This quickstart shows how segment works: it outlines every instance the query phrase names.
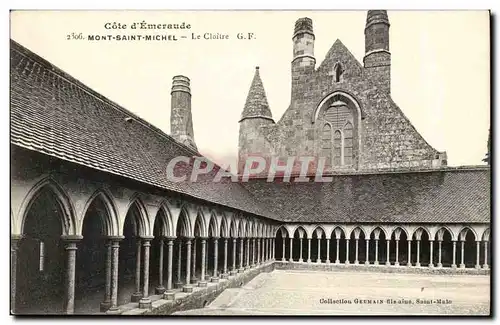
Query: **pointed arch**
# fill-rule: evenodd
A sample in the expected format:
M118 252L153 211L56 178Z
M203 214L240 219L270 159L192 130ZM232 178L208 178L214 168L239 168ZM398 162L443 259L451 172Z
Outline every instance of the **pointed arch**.
M434 240L439 240L439 233L442 229L443 230L449 233L451 239L452 241L455 235L451 228L445 225L442 225L436 230ZM444 232L443 235L444 237Z
M296 235L300 238L301 232L303 236L303 237L307 238L308 236L308 234L304 227L302 225L298 225L294 230L292 235L293 239Z
M160 205L158 212L156 216L157 218L160 217L162 218L162 223L163 227L162 232L163 236L169 237L173 237L175 236L175 232L173 230L173 224L172 215L168 206L162 202Z
M87 201L84 207L81 220L78 231L78 234L82 235L83 227L87 214L88 210L93 203L97 200L101 201L106 211L104 216L101 216L103 224L105 227L104 234L108 236L117 236L121 235L117 210L114 199L111 193L104 188L100 188L93 193Z
M290 234L289 234L287 229L282 225L276 229L275 233L275 237L279 236L277 235L279 234L284 238L290 237Z
M369 234L369 238L371 238L372 234L378 229L381 233L383 233L385 238L387 239L389 235L385 228L385 227L380 226L376 226L371 229Z
M238 237L242 238L246 237L246 223L244 219L245 218L241 218L239 222L238 233Z
M467 226L463 226L458 233L459 236L459 240L465 240L468 230L469 231L474 235L474 240L478 241L478 236L476 232L473 228L474 227Z
M489 241L490 239L490 228L486 228L481 237L482 240L485 241Z
M334 66L333 68L334 78L334 82L339 83L341 79L341 77L344 71L343 67L341 63L337 61Z
M415 229L414 230L411 236L411 237L413 240L416 233L419 229L422 229L427 235L430 240L432 238L431 235L431 234L428 228L424 226L420 226Z
M142 236L151 236L151 233L148 213L143 202L138 194L134 194L131 198L130 202L126 210L127 211L126 216L131 212L134 216L134 220L136 224L137 230L137 235ZM123 234L125 222L121 227L121 232Z
M191 226L191 220L189 216L189 212L187 210L186 206L182 206L177 222L176 227L176 237L192 237L191 229L193 229ZM198 222L198 218L196 218L195 223ZM200 223L203 223L203 219L201 219ZM202 227L202 232L203 230L203 225Z
M227 238L231 237L230 236L229 233L229 223L224 213L222 213L221 218L220 233L220 237Z
M211 237L219 237L220 235L220 228L218 222L217 217L214 211L212 211L211 214L209 222L208 235Z
M65 191L52 177L48 176L37 182L28 192L20 206L19 213L21 217L20 226L20 232L22 235L24 231L24 227L27 215L32 205L40 195L46 190L54 195L62 216L61 224L63 230L61 235L78 235L76 224L77 224L74 211L75 211L74 206L69 196Z
M322 238L324 234L325 238L327 233L322 225L315 225L310 235L311 235L311 239L314 235L315 232L317 236L321 238ZM322 232L321 236L318 236L318 229Z
M396 230L399 229L404 233L405 233L406 237L406 238L410 239L408 230L404 227L400 226L396 226L392 231L390 237L391 235L390 239L394 235ZM431 238L430 236L429 238Z
M347 238L351 238L352 235L356 229L359 229L360 230L360 234L364 234L363 235L366 239L366 233L362 226L357 226L353 228L350 232Z
M339 225L335 225L332 230L330 236L330 238L336 238L335 230L338 229L342 232L341 233L340 236L344 235L345 238L347 238L347 232L345 228L343 226Z
M237 218L235 217L233 217L231 221L230 230L230 236L233 238L238 238L238 226L239 222Z
M351 122L347 121L343 129L343 137L344 137L342 142L343 144L343 165L347 166L351 166L353 163L353 126Z

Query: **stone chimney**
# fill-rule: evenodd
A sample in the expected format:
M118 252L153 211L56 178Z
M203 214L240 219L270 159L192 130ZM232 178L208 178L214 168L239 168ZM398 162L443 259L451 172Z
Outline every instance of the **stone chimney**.
M183 144L190 147L195 150L198 150L194 140L194 135L192 118L191 107L190 79L185 76L178 75L173 77L171 95L171 135L174 139Z

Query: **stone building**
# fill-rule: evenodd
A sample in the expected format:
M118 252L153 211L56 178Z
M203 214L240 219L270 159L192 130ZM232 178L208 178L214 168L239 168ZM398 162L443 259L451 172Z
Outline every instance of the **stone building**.
M373 10L368 12L365 30L365 56L361 65L338 38L329 50L323 62L317 66L314 51L315 39L312 20L308 18L297 19L293 35L293 55L291 63L291 92L290 105L277 123L273 118L257 67L240 120L239 150L240 170L248 156L278 157L305 156L325 159L325 166L328 171L363 171L408 168L436 168L447 164L446 153L437 151L419 134L391 97L390 86L391 55L389 45L389 19L385 10Z
M267 272L276 268L393 270L399 272L488 273L490 230L490 170L488 166L446 167L446 154L438 152L425 142L390 98L390 56L388 44L388 19L385 11L369 11L365 33L367 48L364 66L360 65L338 40L323 63L316 71L313 49L314 38L311 19L298 19L293 39L294 55L292 65L292 104L279 123L274 124L257 69L240 124L240 155L324 155L330 162L332 181L325 183L268 182L258 176L245 183L234 182L227 178L215 183L219 165L196 181L173 182L164 169L176 156L199 157L192 123L190 79L184 76L173 76L171 95L171 136L103 96L16 42L11 41L10 57L11 77L10 91L11 193L10 221L11 247L11 309L14 314L49 313L97 313L120 314L165 313L202 306L226 288L240 286L260 272ZM195 166L190 161L176 165L176 176L189 174Z

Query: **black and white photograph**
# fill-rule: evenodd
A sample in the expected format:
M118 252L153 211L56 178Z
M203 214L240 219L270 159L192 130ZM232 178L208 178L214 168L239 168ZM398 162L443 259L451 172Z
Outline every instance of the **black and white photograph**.
M10 316L68 315L198 317L225 316L491 316L493 250L491 231L492 198L491 41L491 12L487 10L370 10L11 10L10 15L10 103Z

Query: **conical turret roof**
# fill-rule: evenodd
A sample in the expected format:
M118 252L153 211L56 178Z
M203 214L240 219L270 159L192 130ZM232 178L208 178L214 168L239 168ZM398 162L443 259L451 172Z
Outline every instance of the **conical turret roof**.
M262 81L260 77L259 68L260 67L256 67L254 77L249 91L240 121L244 119L251 118L266 118L272 120L272 115L267 99Z

